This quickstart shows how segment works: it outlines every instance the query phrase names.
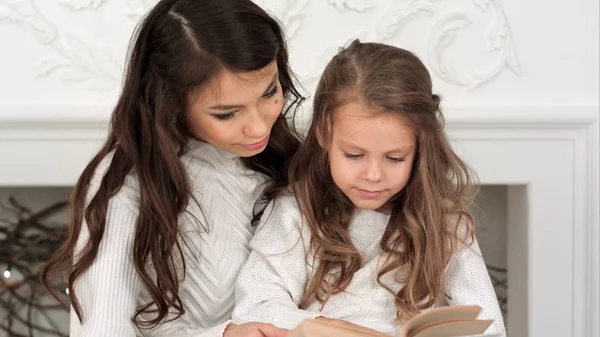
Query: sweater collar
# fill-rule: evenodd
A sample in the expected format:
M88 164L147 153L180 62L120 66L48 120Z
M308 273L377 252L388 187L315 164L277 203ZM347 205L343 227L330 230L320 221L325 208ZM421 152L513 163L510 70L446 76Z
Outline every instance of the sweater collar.
M221 149L209 143L190 137L188 141L188 155L202 160L209 163L215 167L234 172L246 169L242 161L240 156Z

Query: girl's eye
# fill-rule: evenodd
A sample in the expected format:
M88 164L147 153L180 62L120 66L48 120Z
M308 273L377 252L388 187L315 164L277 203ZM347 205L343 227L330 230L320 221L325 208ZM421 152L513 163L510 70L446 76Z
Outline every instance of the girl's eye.
M353 159L358 159L362 157L363 156L362 154L358 154L344 153L344 155L346 158Z
M235 113L235 112L236 111L222 114L213 114L213 118L214 117L219 120L227 120L234 117Z
M268 92L263 96L267 98L271 98L273 97L277 94L279 89L277 85L273 87L273 89Z
M392 162L403 162L405 161L405 157L388 157L388 161L389 160Z

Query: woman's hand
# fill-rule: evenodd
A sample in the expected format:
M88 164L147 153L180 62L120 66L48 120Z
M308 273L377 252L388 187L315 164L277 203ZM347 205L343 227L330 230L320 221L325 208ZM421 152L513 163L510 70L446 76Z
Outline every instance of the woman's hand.
M253 322L236 325L237 324L229 324L224 332L223 337L285 337L289 330L278 328L271 324Z

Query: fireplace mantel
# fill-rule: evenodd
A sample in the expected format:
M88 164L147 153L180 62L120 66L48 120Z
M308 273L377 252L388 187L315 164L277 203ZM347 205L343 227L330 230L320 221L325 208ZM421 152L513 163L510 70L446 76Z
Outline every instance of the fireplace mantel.
M457 150L476 171L481 184L500 184L515 187L514 194L509 193L509 213L512 207L526 210L526 214L509 216L509 240L520 241L521 246L509 248L509 299L521 299L525 302L509 301L509 320L528 320L526 331L513 331L512 337L529 336L594 337L598 335L599 264L598 167L598 106L473 107L445 107L447 130ZM0 111L0 186L72 186L84 166L99 147L106 134L109 106L1 106Z

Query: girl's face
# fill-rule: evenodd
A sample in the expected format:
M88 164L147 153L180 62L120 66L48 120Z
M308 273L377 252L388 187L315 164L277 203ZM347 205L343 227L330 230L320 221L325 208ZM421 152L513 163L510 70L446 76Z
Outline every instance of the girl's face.
M383 112L355 101L346 104L336 110L329 144L327 148L332 177L335 183L357 208L375 210L385 205L388 200L398 193L405 187L409 180L415 155L416 138L414 129L399 117L391 113Z
M274 61L262 69L251 72L235 73L224 69L200 94L197 98L191 99L186 112L187 121L192 134L196 137L228 152L244 157L253 156L263 151L267 146L272 127L283 108L283 96L279 80L277 63Z

